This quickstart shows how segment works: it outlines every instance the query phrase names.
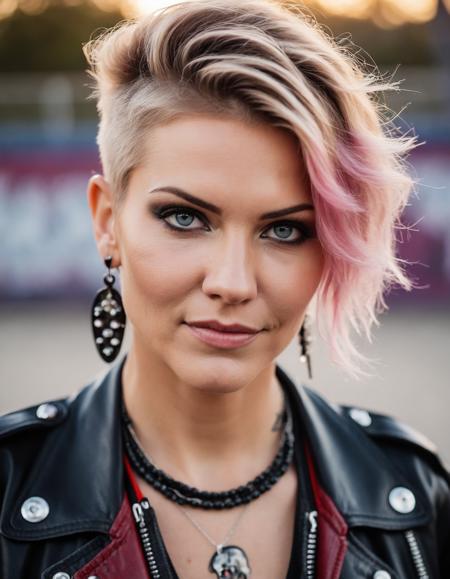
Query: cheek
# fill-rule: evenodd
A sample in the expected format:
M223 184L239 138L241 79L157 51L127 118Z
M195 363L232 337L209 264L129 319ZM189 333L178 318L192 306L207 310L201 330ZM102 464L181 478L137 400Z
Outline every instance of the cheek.
M322 276L324 265L324 258L322 248L317 240L311 240L307 246L302 247L298 255L298 259L294 260L290 257L289 261L272 262L271 267L267 267L265 271L270 272L270 278L266 280L266 287L270 289L271 300L281 321L292 322L296 326L298 318L302 317L306 308L316 292Z
M322 248L318 240L313 240L308 248L308 256L299 268L298 276L300 285L305 296L310 301L317 289L323 274L325 260Z
M151 308L153 316L158 314L162 307L172 305L190 290L195 282L199 261L194 252L183 251L179 243L167 236L157 224L150 223L145 218L139 221L135 217L132 228L125 220L122 229L121 243L122 285L125 309L136 310L139 306L139 316Z
M137 243L130 243L127 247L126 255L123 261L123 290L126 298L145 300L156 307L161 304L169 302L177 296L183 289L188 276L182 274L189 271L185 260L181 260L181 253L165 250L160 243L146 243L142 239Z

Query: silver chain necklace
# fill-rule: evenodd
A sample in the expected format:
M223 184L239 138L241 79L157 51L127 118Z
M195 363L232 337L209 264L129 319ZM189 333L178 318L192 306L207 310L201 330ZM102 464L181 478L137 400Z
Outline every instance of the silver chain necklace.
M181 511L188 519L199 531L218 552L227 544L236 530L247 508L250 503L243 506L243 508L236 519L223 540L222 543L218 544L214 541L205 529L201 527L199 523L188 513L189 512L179 505L177 505Z
M182 506L175 503L188 520L204 537L215 549L209 563L208 569L210 573L215 573L217 578L236 579L249 579L251 575L251 569L249 565L248 557L243 549L235 545L227 544L235 532L245 513L250 503L245 504L238 516L228 531L225 537L221 543L216 543L208 533ZM145 452L140 443L134 429L130 423L127 427L137 445L150 462L159 468L150 456Z
M208 533L184 508L177 504L177 506L191 523L208 541L215 549L215 552L211 558L209 565L209 572L216 573L217 577L225 577L233 579L245 579L251 577L251 571L246 553L243 549L234 545L228 545L229 541L236 530L244 514L250 503L247 503L243 508L221 543L217 544Z

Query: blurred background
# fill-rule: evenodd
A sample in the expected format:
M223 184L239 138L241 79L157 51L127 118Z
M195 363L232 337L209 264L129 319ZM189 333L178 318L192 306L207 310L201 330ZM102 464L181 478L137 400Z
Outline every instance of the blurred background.
M73 392L106 369L95 352L89 322L91 300L102 283L103 268L95 248L85 194L88 177L100 169L95 140L97 121L95 103L87 99L90 89L81 45L120 20L162 7L170 2L139 0L0 0L0 413ZM302 382L322 392L330 400L390 413L420 430L436 443L445 461L450 464L450 124L450 0L312 0L303 3L325 28L353 49L371 70L375 62L382 73L401 82L399 91L385 96L398 128L418 134L421 145L408 159L418 184L402 219L412 229L399 233L399 255L409 262L407 270L420 288L410 292L392 291L388 297L389 311L381 316L372 344L360 343L361 350L375 361L373 377L355 383L331 364L325 346L316 335L312 348L314 380L308 381L298 359L298 344L292 343L279 361L297 382Z

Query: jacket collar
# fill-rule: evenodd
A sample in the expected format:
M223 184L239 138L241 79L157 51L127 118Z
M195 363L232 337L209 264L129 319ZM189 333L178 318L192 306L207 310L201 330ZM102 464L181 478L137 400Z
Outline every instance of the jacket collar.
M44 450L37 460L24 488L10 490L5 498L5 512L9 515L3 520L2 531L12 539L36 540L86 531L108 533L120 508L124 494L121 430L120 423L121 375L125 356L102 377L67 401L69 411L65 421L49 433L44 445ZM429 521L425 499L415 490L416 507L411 514L399 514L390 508L387 497L392 488L400 486L412 487L393 468L382 452L359 427L340 415L318 395L307 388L297 387L280 367L276 365L276 375L285 389L292 406L304 428L320 484L342 514L348 525L363 525L394 530L411 528ZM21 507L26 498L40 496L49 503L50 515L38 524L27 522L21 515Z
M412 488L410 483L394 466L384 453L360 427L329 404L314 391L302 386L297 387L284 371L277 365L276 370L277 376L286 389L294 408L298 409L300 422L303 426L311 452L320 485L330 497L349 526L365 526L395 530L408 529L424 524L430 520L430 508L425 498L419 490ZM411 513L405 514L397 512L389 506L389 492L396 487L406 487L412 491L416 500L416 506Z

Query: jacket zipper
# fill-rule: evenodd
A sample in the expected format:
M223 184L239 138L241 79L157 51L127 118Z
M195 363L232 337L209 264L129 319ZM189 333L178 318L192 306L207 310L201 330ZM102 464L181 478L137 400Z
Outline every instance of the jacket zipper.
M417 573L418 579L429 579L429 577L423 557L420 548L419 544L415 535L412 530L405 531L405 536L409 546L412 557Z
M317 518L318 512L315 510L307 513L308 526L309 524L306 545L306 579L314 579L315 575L316 548L317 546L317 531L318 525Z
M148 527L145 520L143 508L150 504L145 499L139 503L134 503L132 506L132 510L136 523L138 531L140 536L144 554L147 563L151 574L151 579L160 579L161 577L156 561L151 541Z

